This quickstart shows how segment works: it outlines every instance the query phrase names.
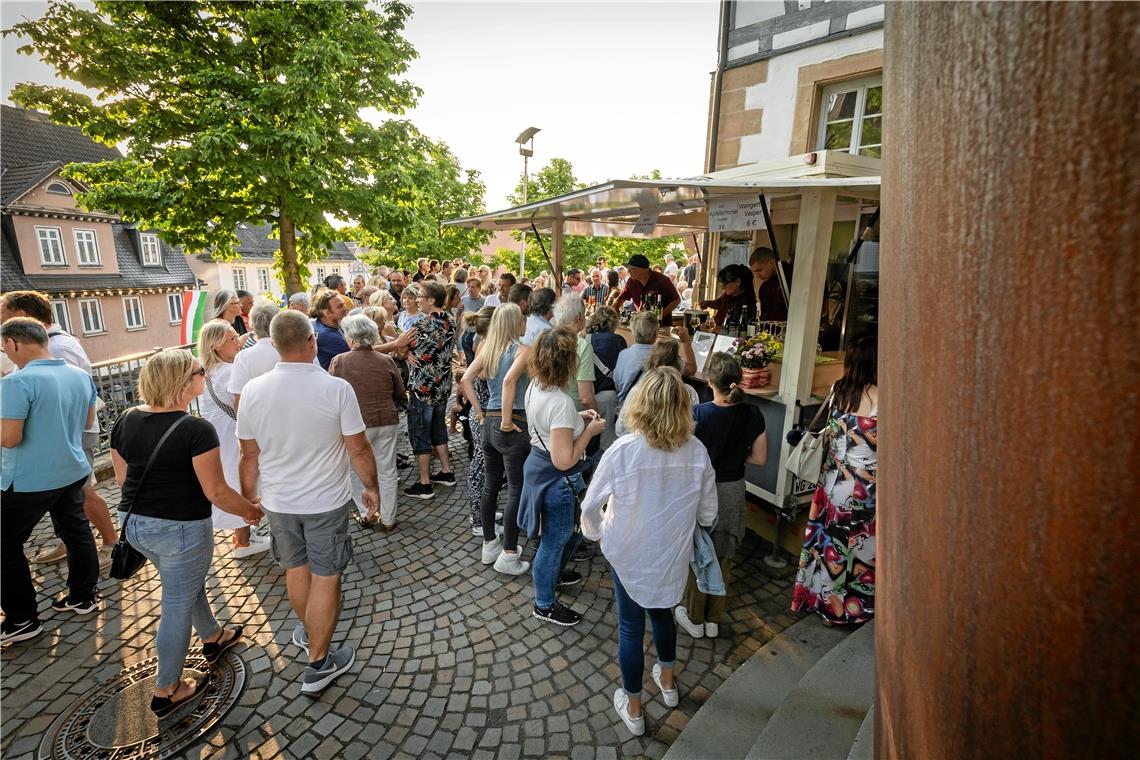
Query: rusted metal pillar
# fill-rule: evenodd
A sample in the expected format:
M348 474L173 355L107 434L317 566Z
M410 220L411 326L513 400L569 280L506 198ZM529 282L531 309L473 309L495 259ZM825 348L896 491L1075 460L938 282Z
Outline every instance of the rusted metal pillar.
M1140 163L1136 156L1140 131L1140 3L888 3L886 20L880 372L881 410L877 595L877 756L906 758L1119 757L1140 745L1140 603L1135 585L1140 529L1140 250Z

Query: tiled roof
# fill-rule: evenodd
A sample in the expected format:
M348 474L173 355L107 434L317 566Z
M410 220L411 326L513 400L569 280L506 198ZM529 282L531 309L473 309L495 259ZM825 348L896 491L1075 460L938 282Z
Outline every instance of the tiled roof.
M0 290L6 291L31 289L31 285L24 273L16 253L14 238L10 239L13 234L9 220L5 218L2 231L0 231Z
M56 293L78 290L165 287L182 287L193 288L197 281L190 269L182 252L168 245L160 239L163 267L143 267L137 248L137 234L125 224L112 224L119 274L104 274L82 273L74 274L28 275L24 277L25 287L48 293ZM8 290L17 289L9 281L9 267L7 242L5 237L4 276L3 289Z
M236 249L243 259L260 260L272 260L279 249L279 240L268 238L272 231L272 225L255 225L242 223L234 230L239 242ZM321 260L330 261L352 261L356 258L343 241L337 241L331 247L327 256ZM211 254L203 253L197 256L201 261L213 261Z
M64 163L99 162L123 158L118 149L95 142L76 128L55 124L43 113L6 105L0 105L0 162L4 168L34 165L55 161Z
M59 161L51 161L45 163L33 164L25 166L10 166L5 164L0 175L0 203L7 205L35 186L64 165Z

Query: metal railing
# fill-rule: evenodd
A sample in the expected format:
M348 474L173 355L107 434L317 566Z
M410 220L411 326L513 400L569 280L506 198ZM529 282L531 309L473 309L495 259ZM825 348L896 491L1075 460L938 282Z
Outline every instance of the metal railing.
M92 364L92 375L101 404L97 412L100 425L100 437L95 454L105 453L109 448L111 430L115 422L123 412L143 402L139 399L138 386L139 377L142 368L150 357L166 349L158 347L150 351L133 354ZM199 414L197 398L189 407L192 414ZM195 344L186 344L169 348L193 349Z

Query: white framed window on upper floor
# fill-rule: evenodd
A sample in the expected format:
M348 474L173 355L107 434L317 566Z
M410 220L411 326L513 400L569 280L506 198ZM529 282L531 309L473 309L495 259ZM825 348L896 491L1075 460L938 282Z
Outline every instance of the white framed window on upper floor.
M123 301L126 330L138 330L146 327L142 303L140 297L136 296L124 296Z
M35 227L41 262L44 266L66 266L66 260L61 227Z
M140 242L142 253L142 262L144 266L162 266L162 256L160 242L157 234L150 233L142 233L140 236Z
M315 267L317 282L322 284L326 276L326 269L323 267Z
M269 268L258 268L257 271L258 287L260 292L270 292L270 283Z
M824 88L819 111L820 115L817 142L818 150L843 150L856 155L881 158L882 144L882 100L883 90L882 75L830 85Z
M105 328L101 308L101 304L99 299L79 299L78 304L80 313L83 335L91 335L105 332Z
M234 267L232 273L235 290L247 290L246 274L244 268L238 267Z
M96 234L95 230L87 229L75 229L74 233L77 262L79 266L97 266L101 265L99 254Z
M47 185L46 189L46 193L69 196L73 196L71 188L67 185L61 182L52 182Z
M339 266L332 266L330 269L330 275L341 276L341 270Z
M167 295L169 322L172 325L182 324L183 319L183 302L182 293L171 293Z
M65 332L71 333L71 324L66 300L51 300L53 319Z

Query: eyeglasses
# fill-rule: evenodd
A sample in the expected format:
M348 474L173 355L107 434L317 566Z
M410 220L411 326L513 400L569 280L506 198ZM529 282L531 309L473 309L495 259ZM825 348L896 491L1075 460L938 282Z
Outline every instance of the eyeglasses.
M199 369L191 372L191 376L200 376L205 377L207 373L204 368L199 368Z

